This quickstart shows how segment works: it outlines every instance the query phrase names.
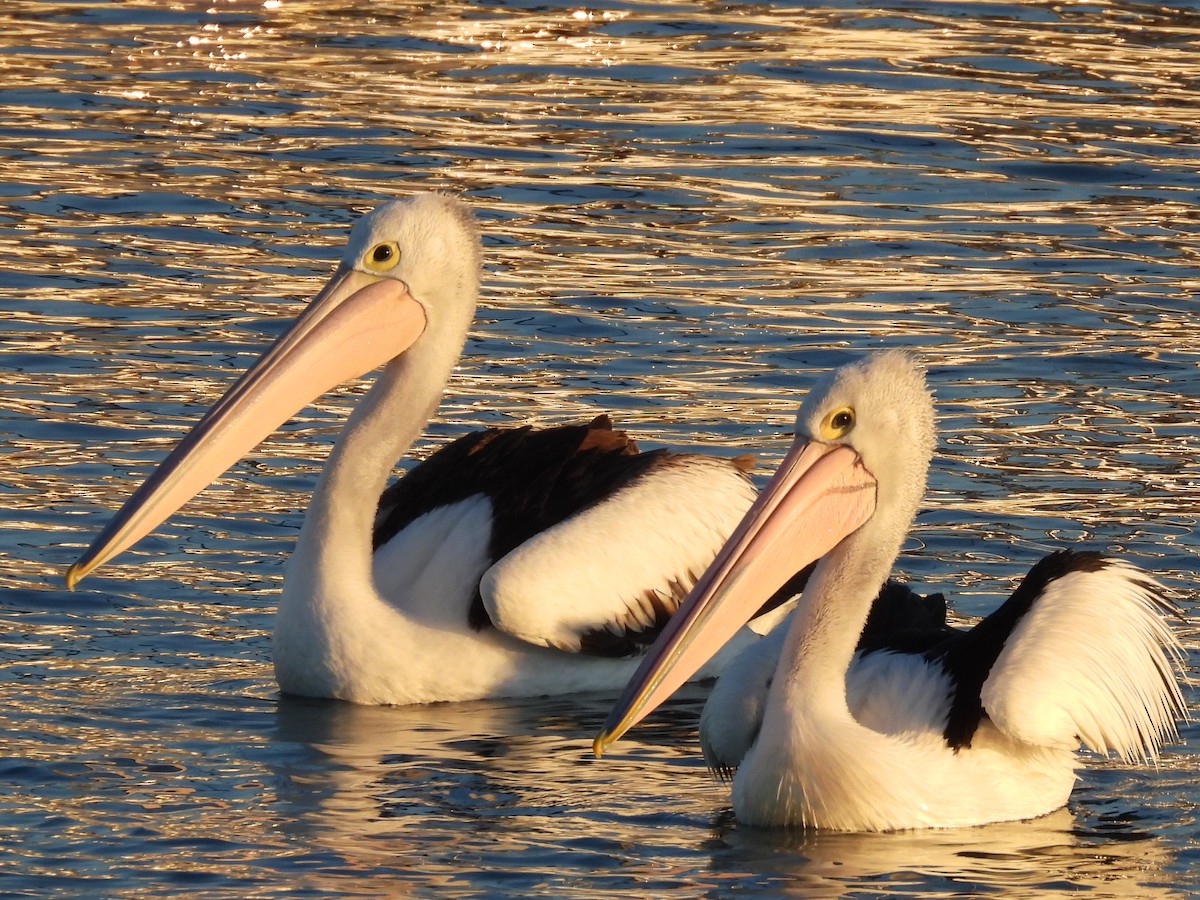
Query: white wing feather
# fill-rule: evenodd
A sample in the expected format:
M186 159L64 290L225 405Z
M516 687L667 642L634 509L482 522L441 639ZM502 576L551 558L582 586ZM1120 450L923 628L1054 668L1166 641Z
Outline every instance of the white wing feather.
M1182 646L1162 615L1173 610L1155 581L1132 565L1116 560L1108 560L1096 571L1074 571L1050 582L1008 638L981 690L981 702L995 726L1016 739L1039 746L1074 750L1079 742L1100 753L1116 752L1127 761L1157 759L1159 745L1177 737L1176 720L1187 716L1179 681Z
M646 474L604 501L535 536L493 564L480 581L481 594L492 621L503 630L529 643L578 652L582 634L607 628L616 632L643 629L654 622L655 610L649 592L657 592L657 603L677 606L680 585L686 591L707 566L754 500L755 489L732 462L695 456Z

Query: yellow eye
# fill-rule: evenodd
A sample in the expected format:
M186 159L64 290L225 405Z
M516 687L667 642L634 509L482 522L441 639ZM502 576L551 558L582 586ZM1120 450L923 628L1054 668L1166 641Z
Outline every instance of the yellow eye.
M401 254L399 246L394 242L382 242L376 245L365 254L364 261L367 267L378 272L385 272L391 269L399 262Z
M836 409L825 416L820 425L820 437L825 440L831 440L843 437L855 426L855 413L853 408L847 406Z

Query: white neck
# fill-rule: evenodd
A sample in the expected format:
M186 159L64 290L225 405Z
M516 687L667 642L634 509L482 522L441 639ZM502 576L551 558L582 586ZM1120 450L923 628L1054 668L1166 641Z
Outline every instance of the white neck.
M457 351L447 359L430 359L431 354L410 351L389 363L369 391L357 405L342 430L317 483L288 571L288 580L299 578L311 588L320 584L324 592L352 595L371 585L372 532L378 501L394 466L420 434L436 408L457 357Z
M877 510L871 521L840 543L820 561L798 603L778 665L770 702L795 708L799 705L813 711L848 716L845 678L875 597L890 572L911 516L888 516L884 510Z

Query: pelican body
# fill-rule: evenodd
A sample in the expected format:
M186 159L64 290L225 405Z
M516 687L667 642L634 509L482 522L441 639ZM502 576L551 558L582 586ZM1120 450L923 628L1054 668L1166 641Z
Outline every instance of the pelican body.
M878 582L890 569L920 502L935 441L933 404L922 375L906 353L882 352L834 371L814 388L799 410L795 442L779 469L642 663L594 743L598 754L657 705L741 623L751 607L798 562L820 559L790 620L734 661L718 683L701 717L702 742L711 766L730 774L736 819L752 825L867 831L963 826L1040 816L1064 805L1074 785L1079 744L1132 761L1155 761L1162 743L1177 738L1176 721L1186 715L1179 679L1180 642L1165 620L1174 610L1153 578L1131 565L1096 553L1058 552L1037 564L1009 600L969 631L920 627L882 647L859 642Z
M286 573L274 632L273 653L277 681L282 692L376 704L404 704L618 688L753 500L747 462L660 451L643 453L603 417L580 427L481 431L449 445L385 490L390 474L432 415L459 356L475 312L480 280L480 240L473 216L463 203L438 193L384 204L355 224L337 272L294 323L208 412L128 500L67 573L68 587L148 533L306 404L333 386L383 366L378 379L352 412L322 470Z

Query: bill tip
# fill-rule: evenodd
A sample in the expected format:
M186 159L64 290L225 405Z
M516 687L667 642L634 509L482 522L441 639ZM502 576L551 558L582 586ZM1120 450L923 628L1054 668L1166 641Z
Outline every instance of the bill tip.
M79 563L75 563L68 568L65 577L65 583L68 591L74 591L78 583L85 574Z
M602 757L607 745L609 742L609 736L607 731L602 731L595 738L592 746L594 757L598 759Z

